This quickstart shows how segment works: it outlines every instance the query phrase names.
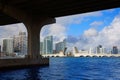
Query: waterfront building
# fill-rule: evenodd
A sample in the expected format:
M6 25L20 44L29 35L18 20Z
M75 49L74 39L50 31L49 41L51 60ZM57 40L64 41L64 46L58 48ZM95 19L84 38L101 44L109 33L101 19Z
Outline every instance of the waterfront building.
M118 54L118 50L117 46L113 46L112 54L113 53L114 54Z
M104 52L105 54L109 54L109 50L106 48L104 48Z
M66 47L66 39L65 39L61 42L59 42L55 44L55 48L57 54L58 53L61 51L65 51L64 50Z
M13 37L13 42L14 52L16 52L20 54L21 55L26 55L27 53L27 39L26 32L19 32L19 35Z
M1 52L1 44L0 46L0 54Z
M80 50L79 53L82 54L88 54L90 52L87 50Z
M44 43L42 42L40 42L40 54L44 54Z
M20 50L23 55L26 55L27 53L27 39L26 32L21 32L19 33L20 39Z
M19 41L19 36L14 36L13 39L13 44L14 52L20 52Z
M89 54L93 53L92 52L92 48L89 49Z
M96 51L97 54L102 53L104 53L104 47L103 49L102 45L98 45L100 46L97 46Z
M13 52L13 39L9 38L10 39L4 39L3 42L3 52L8 55L12 54Z
M78 49L76 48L78 47L73 47L73 54L79 53Z
M0 47L0 58L2 56L1 49L1 44Z
M44 54L52 54L53 52L53 36L48 36L44 38L44 44L43 42L44 48Z

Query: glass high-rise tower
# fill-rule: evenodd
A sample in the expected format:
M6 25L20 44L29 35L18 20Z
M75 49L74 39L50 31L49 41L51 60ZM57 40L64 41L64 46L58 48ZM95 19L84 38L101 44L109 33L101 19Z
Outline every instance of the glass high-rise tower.
M53 36L48 36L44 38L44 54L52 54L53 52Z
M66 39L65 39L61 42L56 43L55 48L56 48L56 52L59 53L60 51L64 51L64 50L66 47Z
M118 54L118 50L117 46L113 46L112 54L113 53L114 54Z
M9 55L12 53L13 53L13 39L9 38L11 39L4 39L3 42L3 52Z
M43 42L40 42L40 54L44 54L44 46Z

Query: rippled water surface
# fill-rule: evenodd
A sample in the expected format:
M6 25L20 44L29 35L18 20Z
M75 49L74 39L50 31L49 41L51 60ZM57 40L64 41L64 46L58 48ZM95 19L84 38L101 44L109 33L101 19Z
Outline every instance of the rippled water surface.
M74 58L70 57L68 58L50 58L50 65L46 67L41 67L22 69L7 71L0 71L0 80L120 80L120 58L89 58Z

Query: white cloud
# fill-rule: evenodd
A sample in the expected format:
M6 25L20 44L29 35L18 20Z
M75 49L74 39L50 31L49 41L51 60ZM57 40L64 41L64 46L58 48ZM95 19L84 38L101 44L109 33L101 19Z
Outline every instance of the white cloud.
M66 32L65 34L66 28L65 27L59 24L52 24L49 29L49 35L52 35L57 38L57 41L61 41L65 38L66 34Z
M104 11L107 12L111 13L115 11L114 7L113 9L110 9Z
M25 27L22 23L18 24L14 24L10 25L0 26L0 30L3 32L1 34L5 37L9 37L17 34L21 31L23 31L27 32L26 28Z
M65 26L63 26L60 24L56 24L58 23L49 25L43 27L40 33L40 41L42 42L46 36L51 36L52 34L53 37L53 41L54 39L53 43L54 45L53 46L55 49L55 43L62 41L66 38L66 30Z
M117 45L115 46L119 46L120 44L120 37L119 39L120 31L120 19L119 15L114 18L110 25L105 27L99 32L95 29L95 27L100 26L104 23L101 21L95 21L89 25L93 28L87 29L89 30L84 31L83 35L80 36L75 38L76 37L71 36L67 37L68 41L69 41L68 44L69 48L71 45L71 47L76 46L80 49L89 49L91 47L95 47L101 44L102 45L105 47L112 48L112 46ZM91 17L98 17L102 16L102 12L97 11L99 12L94 12L83 14L71 16L56 18L57 19L57 23L55 24L50 25L45 27L41 32L42 38L48 35L52 35L56 38L54 38L55 42L57 41L61 41L66 37L66 33L67 29L69 26L69 25L74 24L80 24L82 21L87 20L87 16L88 18ZM76 40L73 40L74 39ZM73 41L75 42L72 42Z
M96 30L93 28L91 28L89 29L83 32L85 33L83 34L84 36L89 37L96 36L98 34Z
M69 45L76 46L80 49L89 49L90 47L94 47L93 48L101 44L102 45L107 48L112 48L114 46L118 46L119 49L120 47L120 14L114 18L110 25L103 28L103 30L102 30L99 32L98 32L93 28L87 29L89 30L84 31L84 34L83 35L78 38L80 38L79 41L73 44L69 43L71 44Z
M59 23L60 24L68 27L68 25L73 24L79 24L83 21L88 19L83 19L89 17L91 17L89 16L94 17L99 17L103 15L102 12L98 11L97 12L93 12L81 14L74 15L63 17L56 18L56 23Z
M108 38L105 40L107 40L105 44L107 45L110 44L109 46L117 45L118 47L120 44L119 45L120 41L119 43L120 39L120 36L119 38L120 34L120 17L116 16L118 17L115 17L111 24L109 25L111 26L108 26L101 31L100 34L102 34L102 37L100 38L104 37Z
M101 26L103 23L102 21L95 21L91 23L90 26L95 27Z
M48 26L44 26L42 29L40 34L41 34L40 38L41 36L41 42L45 36L50 36L50 35L54 36L54 42L58 42L63 40L66 36L66 28L60 24L59 24L55 23L57 24L52 24Z
M20 31L24 31L27 32L26 28L25 28L24 24L20 23L18 24L14 24L2 26L0 26L0 45L2 45L2 39L5 38L9 38L14 36L12 35L17 35Z
M88 13L80 14L69 16L56 18L56 24L48 25L43 27L40 33L40 37L42 42L44 38L44 37L49 35L53 35L54 37L55 42L57 42L62 41L65 37L66 39L67 29L69 29L69 25L74 24L79 24L83 21L86 21L88 19L83 19L90 16L95 17L103 16L101 15L103 14L99 11L96 12L92 12Z

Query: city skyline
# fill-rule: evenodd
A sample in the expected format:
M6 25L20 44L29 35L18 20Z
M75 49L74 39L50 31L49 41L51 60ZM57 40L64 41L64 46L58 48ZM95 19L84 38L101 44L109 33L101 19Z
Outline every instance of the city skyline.
M15 36L14 34L13 38L7 38L3 40L3 45L2 52L5 53L9 54L13 53L12 54L16 52L20 54L18 55L26 55L27 53L27 39L26 32L20 32L18 33L20 34ZM67 49L67 53L71 52L71 51L74 52L72 48L71 50L69 50L69 47L67 47L68 41L67 43L66 39L63 39L63 41L53 44L54 42L53 38L54 38L51 34L51 36L47 36L45 37L43 42L40 42L40 54L54 54L62 52L60 51L64 52L65 47ZM81 51L80 52L82 51L82 53L87 53L102 54L107 54L105 53L110 54L119 54L120 50L119 48L118 50L118 46L114 46L114 44L107 52L107 48L102 45L99 45L95 47L91 47L88 49L79 49L75 46L72 46L73 49L74 48L78 51L77 52ZM1 46L0 44L0 48L1 50ZM55 48L52 47L55 46Z
M15 56L20 55L27 55L27 39L26 32L19 32L19 34L18 35L14 35L11 37L3 39L3 45L0 45L0 52L2 56L13 56L17 55Z
M54 39L54 44L61 41L66 38L66 39L68 42L68 46L72 48L72 46L75 46L79 48L80 49L89 49L91 47L95 47L99 45L100 44L108 48L112 48L112 46L118 46L119 49L120 47L120 39L119 37L120 33L119 28L120 30L120 8L113 8L115 9L111 9L99 11L87 13L80 14L56 18L56 22L55 24L47 25L42 28L40 36L41 41L43 41L43 38L46 36L52 35L54 36L53 41ZM24 24L21 23L21 24L8 25L4 26L0 26L0 45L2 44L2 39L6 37L8 37L12 35L18 34L19 31L23 31L27 32L25 27Z
M56 24L46 25L48 26L43 27L41 34L41 38L45 38L43 37L47 35L52 35L56 38L54 38L55 42L57 42L62 41L65 37L67 40L69 45L68 46L72 48L72 46L75 46L79 48L80 49L89 49L91 47L95 47L99 45L100 44L110 49L111 49L112 46L118 46L119 49L120 47L120 37L119 39L120 31L119 32L120 25L120 8L113 8L115 9L111 9L99 11L87 13L80 14L69 16L64 17L56 18Z
M92 54L90 53L97 54L120 54L120 49L118 49L118 46L114 46L114 44L109 50L108 48L103 46L104 45L100 45L100 44L94 47L90 47L89 49L79 49L75 46L72 46L72 49L69 49L69 47L67 47L68 41L67 43L66 39L63 39L63 41L55 43L56 44L52 44L54 43L53 38L55 38L51 35L52 36L47 36L45 37L43 42L40 42L40 54L54 54L62 52L64 53L65 47L67 51L65 52L68 53L72 53L76 52L74 51L75 49L77 53L81 52L84 53L88 53ZM55 46L54 48L52 47Z

